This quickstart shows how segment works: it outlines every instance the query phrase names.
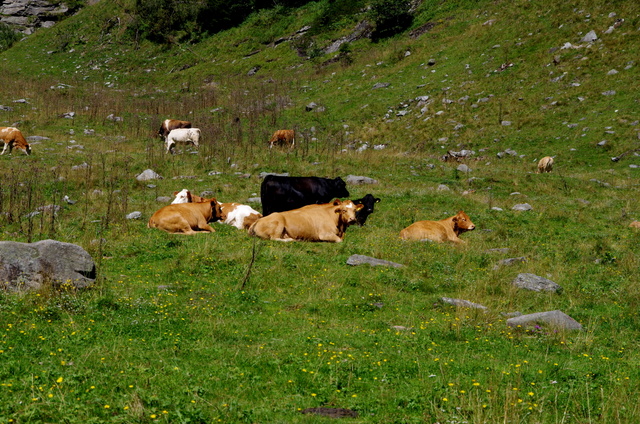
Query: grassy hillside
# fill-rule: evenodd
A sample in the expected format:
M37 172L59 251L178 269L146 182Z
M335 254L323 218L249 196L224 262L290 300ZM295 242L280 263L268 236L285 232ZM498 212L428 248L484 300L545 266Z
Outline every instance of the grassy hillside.
M0 55L0 126L15 125L27 136L45 137L32 142L33 156L18 152L0 157L0 240L29 242L50 238L78 244L91 253L99 268L96 288L79 292L48 287L33 294L0 293L0 422L252 422L323 422L331 419L300 413L311 407L349 408L360 415L353 422L566 422L638 422L639 317L638 252L640 234L627 226L640 217L638 156L631 152L615 163L610 159L639 147L638 65L640 10L633 2L451 1L418 3L412 26L405 33L374 43L364 37L333 53L322 53L333 41L350 35L366 15L363 10L325 18L330 4L323 0L298 9L275 8L254 14L243 25L193 44L157 45L136 39L129 30L134 2L100 1L50 29L43 29ZM354 199L370 192L382 199L364 227L350 227L342 244L258 242L236 228L215 224L216 233L189 237L170 235L145 227L149 216L167 203L156 199L182 189L212 192L218 200L244 202L259 194L261 171L326 177L362 175L377 179L378 184L348 187ZM478 228L463 235L464 246L400 241L398 232L417 220L446 218L461 209L468 213ZM166 117L192 120L203 132L203 145L168 156L155 132ZM560 309L584 325L584 331L567 332L545 327L509 328L504 313L549 311ZM517 290L510 282L525 271L550 279L564 287L560 295ZM266 149L270 134L281 128L294 128L299 136L293 152ZM403 269L345 265L352 253L403 263ZM446 306L441 297L461 298L485 305L489 312ZM552 174L535 174L537 160L548 155L556 157ZM466 149L475 153L460 162L443 162L441 156ZM164 177L141 183L134 177L149 167ZM532 211L515 212L513 205L530 203ZM594 42L580 41L592 29L599 37ZM513 265L499 265L500 259L522 258ZM143 212L140 220L125 219L133 211ZM56 215L41 206L60 205Z

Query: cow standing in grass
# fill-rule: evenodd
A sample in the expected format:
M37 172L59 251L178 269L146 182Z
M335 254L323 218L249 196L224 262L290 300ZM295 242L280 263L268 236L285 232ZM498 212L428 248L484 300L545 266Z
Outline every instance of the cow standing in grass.
M173 151L177 143L187 144L188 143L192 143L194 146L199 147L200 136L201 134L200 129L196 128L190 128L186 129L175 129L171 131L168 135L166 139L166 153L174 152Z
M172 119L165 119L162 123L158 133L159 136L165 138L165 139L172 130L182 128L191 128L193 124L189 121L187 121Z
M295 134L294 130L277 130L273 135L269 141L269 148L271 148L275 145L286 147L293 148L295 144Z
M554 160L551 156L546 156L541 159L538 164L538 173L548 173L552 171Z
M4 142L4 147L0 155L4 155L8 148L10 155L14 147L15 147L24 151L26 155L30 155L31 151L30 145L27 142L20 130L14 127L0 127L0 137Z

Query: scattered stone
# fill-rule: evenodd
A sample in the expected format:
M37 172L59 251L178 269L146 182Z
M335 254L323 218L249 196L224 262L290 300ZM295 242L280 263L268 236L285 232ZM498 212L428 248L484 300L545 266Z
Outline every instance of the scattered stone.
M135 219L139 219L142 217L142 213L138 211L135 211L131 213L126 215L126 219L131 220Z
M579 41L584 42L592 42L598 39L598 38L594 30L591 30Z
M498 211L500 212L504 210L503 209L498 207L492 207L491 210Z
M269 175L278 176L289 176L289 174L288 172L282 173L264 172L260 172L258 175L260 179L264 179L265 177Z
M259 197L251 197L247 199L247 202L252 203L256 203L261 204L261 198Z
M523 263L527 262L527 258L525 257L517 257L513 258L509 258L500 260L495 266L494 264L493 270L497 270L498 269L502 266L509 266L513 265L517 263Z
M365 264L368 264L372 266L382 266L398 268L405 267L401 264L375 258L363 255L354 254L349 257L346 263L353 266Z
M317 103L313 102L312 102L308 104L307 104L305 108L305 109L307 112L312 111L318 106Z
M168 203L172 201L172 197L166 196L160 196L155 199L155 201L161 203Z
M519 327L534 326L538 324L545 324L556 328L570 330L582 330L582 325L571 317L558 310L542 312L532 314L524 315L517 317L508 319L506 322L509 327Z
M147 169L137 176L136 179L139 181L145 181L157 179L163 179L163 177L158 174L154 171L150 169Z
M348 175L346 178L346 183L352 185L373 184L378 184L378 181L374 179L368 177L362 176Z
M441 302L452 305L457 307L466 308L488 310L488 308L480 304L475 303L467 300L443 297L439 299Z
M485 253L499 253L504 254L508 253L510 249L508 248L493 248L485 251Z
M615 75L619 73L617 70L613 69L612 69L606 73L608 74L606 75Z
M511 210L520 211L526 211L534 209L532 207L532 206L527 203L523 203L525 204L517 204L511 208L513 209Z
M450 191L450 189L447 185L443 184L441 184L437 187L437 191Z
M610 96L617 94L615 93L617 92L613 90L609 90L601 93L603 94L601 95Z
M70 199L68 195L65 195L62 199L62 201L66 202L68 204L72 205L76 203L78 201L72 200Z
M373 87L373 89L385 88L390 86L390 83L376 83Z
M73 119L75 116L76 115L75 112L66 112L61 115L62 118L71 119Z
M95 135L95 130L91 129L85 129L84 128L83 133L86 135L90 136Z
M256 74L261 68L262 67L258 65L252 68L247 72L247 76L252 76Z
M13 111L13 108L8 106L0 105L0 110L3 111Z
M407 327L398 325L394 325L390 327L390 328L397 331L410 331L414 329L411 327Z
M79 165L75 165L71 167L71 170L80 170L89 168L89 165L85 162Z
M563 290L561 286L554 282L545 278L529 273L519 273L512 283L516 287L529 290L538 292L543 291L547 291L552 292L559 293Z
M460 164L456 169L461 172L468 173L472 171L471 167L470 169L466 164Z
M603 140L599 142L598 141L597 146L603 147L601 146L605 146L607 142L607 140Z
M68 283L76 288L88 287L94 283L96 276L96 269L94 261L84 249L77 245L51 240L45 240L34 243L22 243L10 241L0 241L0 288L10 291L39 290L48 281L57 287Z

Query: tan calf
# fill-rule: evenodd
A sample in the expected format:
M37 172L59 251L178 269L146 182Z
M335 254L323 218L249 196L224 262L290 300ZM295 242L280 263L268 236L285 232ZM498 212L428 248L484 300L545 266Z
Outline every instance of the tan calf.
M448 241L456 243L462 243L466 242L458 237L463 232L474 230L475 226L472 222L467 214L461 211L454 216L438 221L419 221L412 224L400 232L400 238L407 240L429 240L439 242L444 242Z
M14 127L0 127L0 137L4 142L4 147L0 155L3 155L8 148L10 155L14 146L22 150L28 155L32 152L30 146L23 135L20 130Z
M356 222L356 212L364 206L356 205L350 200L343 201L336 200L331 203L316 205L308 205L301 208L283 212L276 212L257 220L249 229L249 234L264 239L283 241L292 241L296 240L311 241L342 242L346 228Z
M280 146L286 147L293 148L295 144L295 134L294 130L277 130L273 135L269 141L269 147L272 148L276 144Z
M216 232L208 223L219 220L222 215L219 203L213 198L202 202L194 203L172 204L164 207L153 214L148 223L148 228L157 228L170 233L193 235L202 232Z
M538 164L538 173L547 173L552 171L554 160L551 156L546 156L541 159Z

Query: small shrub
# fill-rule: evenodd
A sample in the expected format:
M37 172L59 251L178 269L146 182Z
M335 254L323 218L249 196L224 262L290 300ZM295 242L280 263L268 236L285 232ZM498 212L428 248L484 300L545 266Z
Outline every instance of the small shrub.
M0 23L0 52L8 49L15 43L20 39L19 33L15 31L10 27L4 23Z
M372 34L372 40L375 42L395 35L405 30L411 25L413 18L410 12L410 3L406 1L382 0L373 0L369 13L369 17L375 28Z

